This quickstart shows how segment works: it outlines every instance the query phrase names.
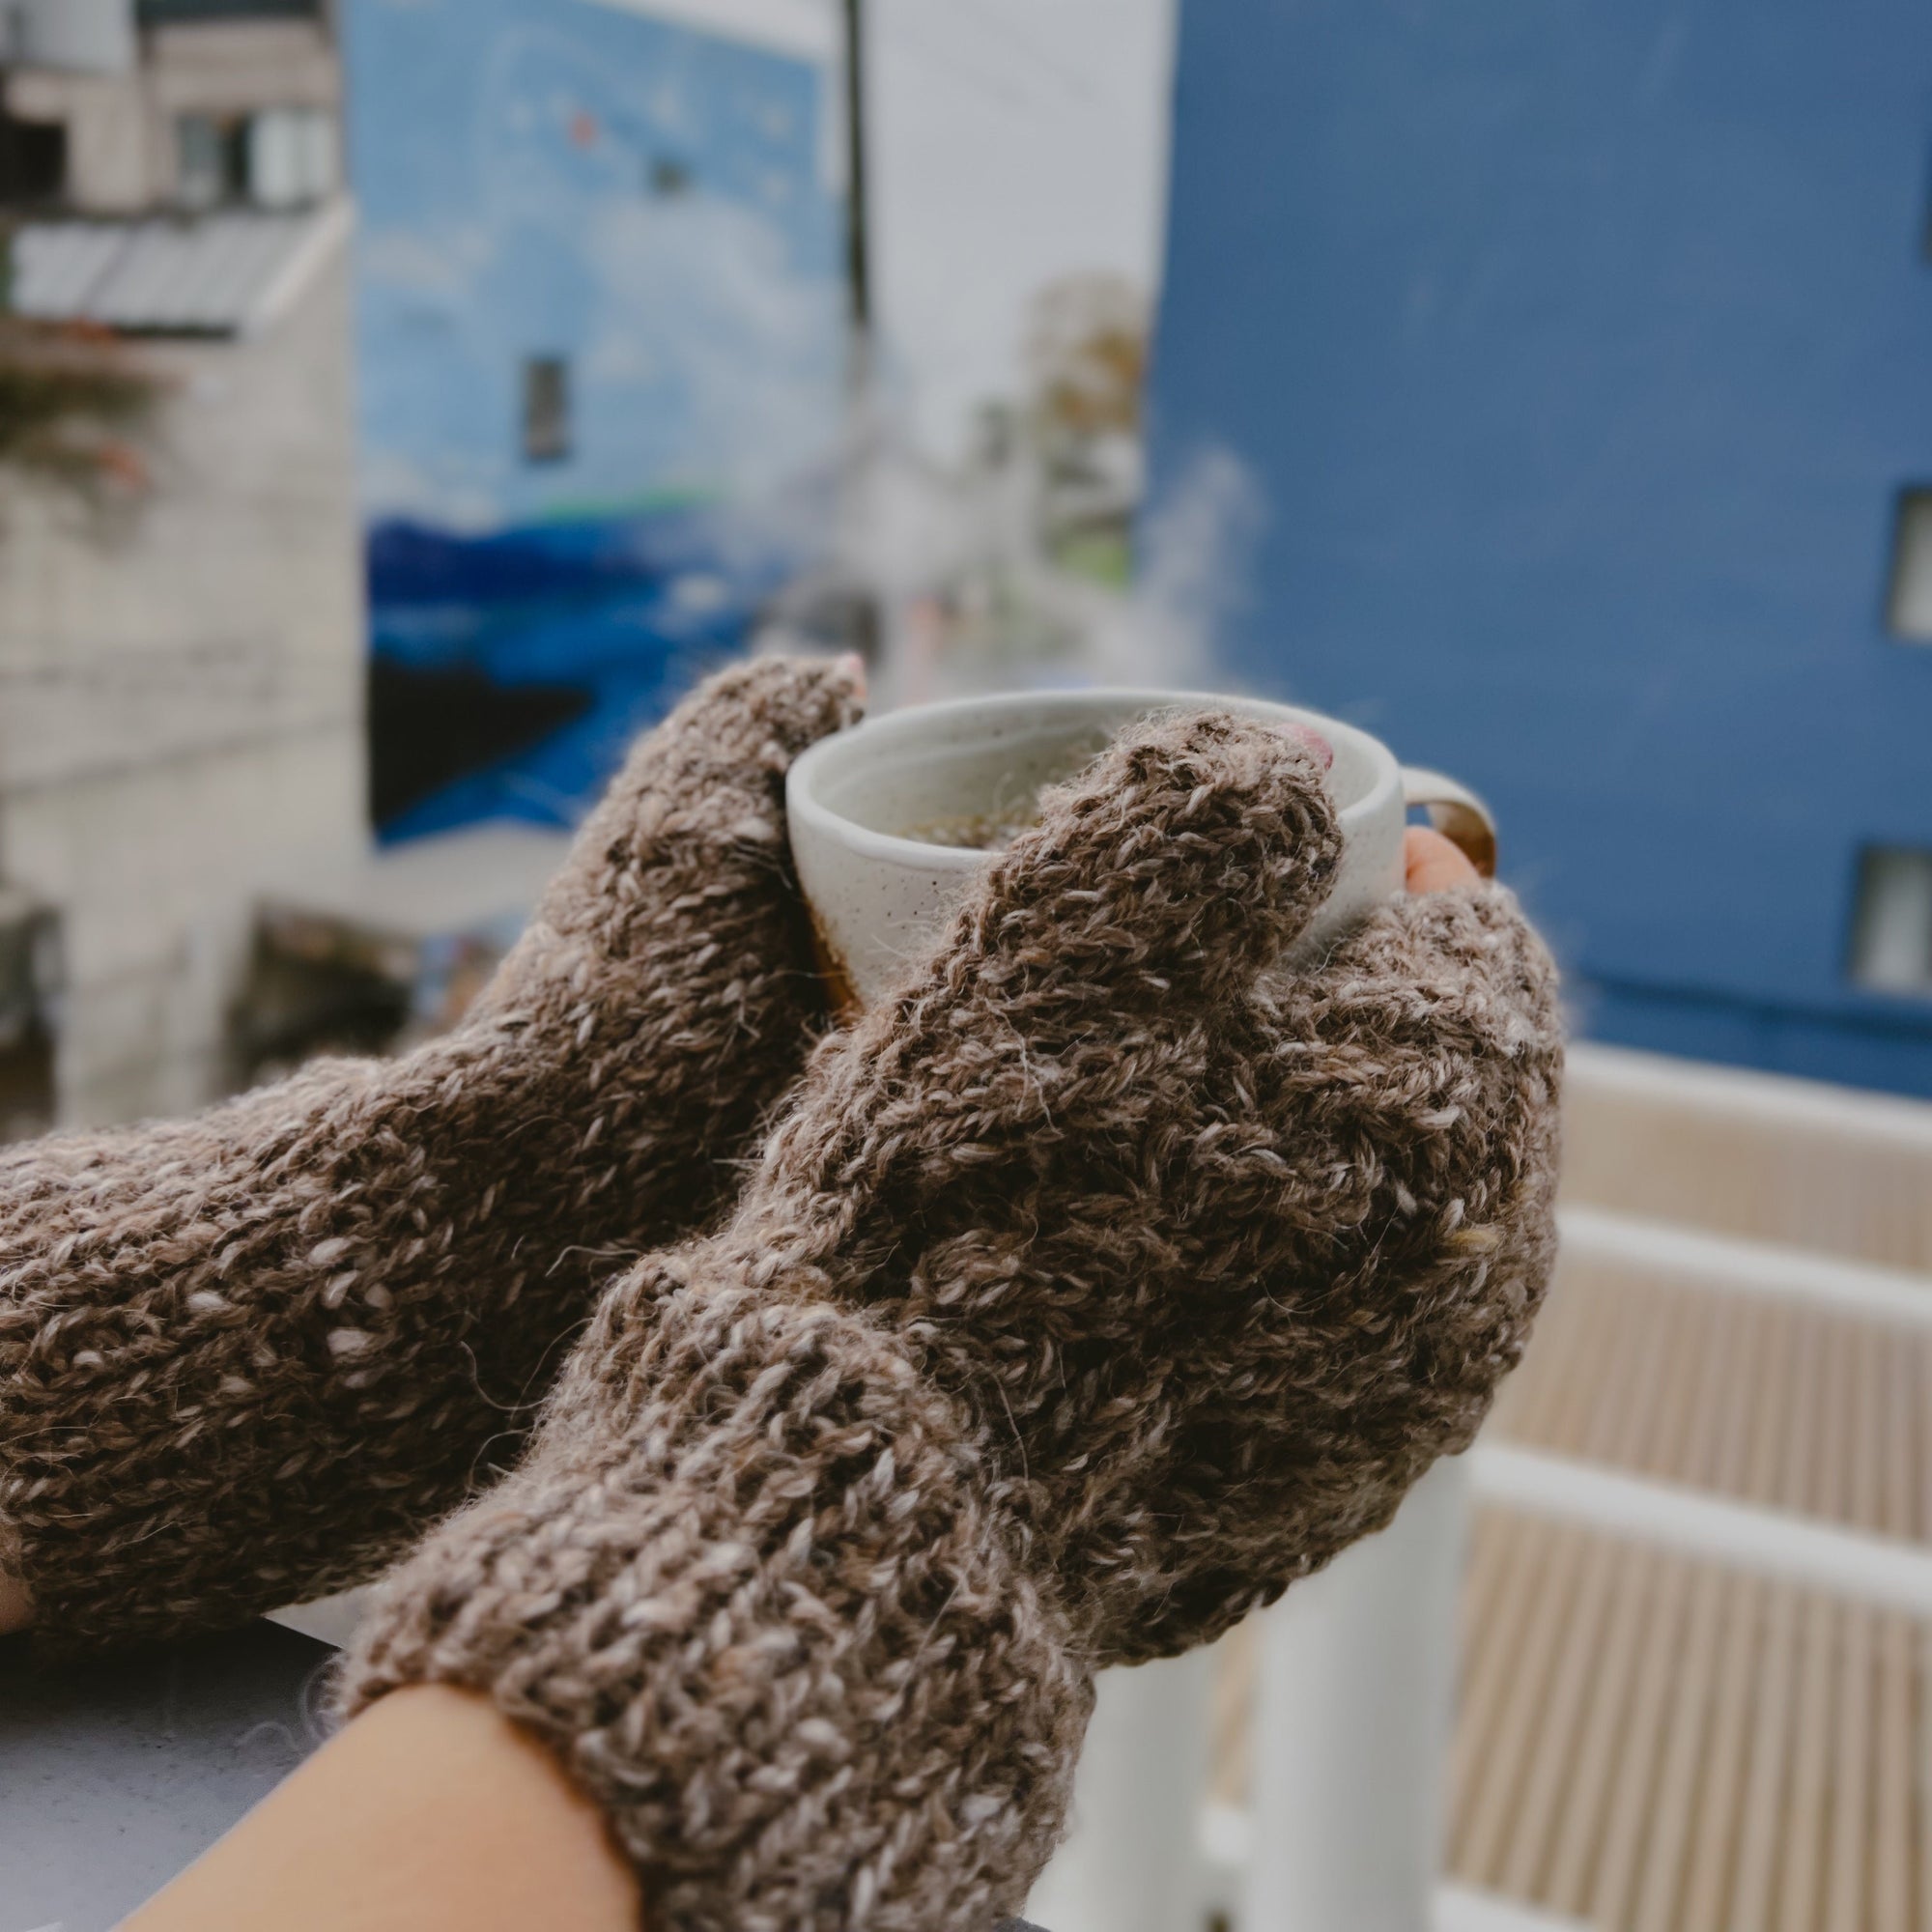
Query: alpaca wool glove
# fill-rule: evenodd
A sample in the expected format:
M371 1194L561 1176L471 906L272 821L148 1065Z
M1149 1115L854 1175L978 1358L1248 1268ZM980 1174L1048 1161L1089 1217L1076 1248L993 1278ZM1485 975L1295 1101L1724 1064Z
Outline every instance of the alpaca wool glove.
M1143 726L1044 804L1043 820L996 860L927 965L819 1054L726 1229L638 1266L606 1295L517 1474L446 1524L384 1586L342 1687L349 1711L412 1682L470 1686L548 1742L638 1866L653 1932L966 1932L1019 1908L1060 1833L1094 1666L1190 1648L1382 1522L1435 1456L1464 1446L1521 1344L1550 1265L1560 1041L1550 963L1504 892L1393 902L1307 973L1277 966L1327 892L1339 844L1333 815L1305 741L1217 714Z
M494 1457L513 1449L600 1286L624 1260L700 1227L724 1207L759 1122L803 1064L822 1002L783 834L782 777L794 754L857 713L851 676L831 666L773 659L724 672L643 740L577 841L532 922L459 1030L396 1062L331 1060L189 1122L63 1137L0 1151L0 1535L11 1529L45 1638L57 1645L164 1635L225 1623L365 1579L464 1497Z

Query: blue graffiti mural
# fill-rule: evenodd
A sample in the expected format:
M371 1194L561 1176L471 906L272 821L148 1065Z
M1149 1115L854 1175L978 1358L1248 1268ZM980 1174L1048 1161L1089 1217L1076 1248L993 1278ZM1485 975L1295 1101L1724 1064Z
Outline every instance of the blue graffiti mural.
M820 545L842 373L841 203L831 171L825 62L794 47L758 44L596 0L351 0L344 16L352 167L359 211L356 322L363 498L367 514L376 817L385 838L407 837L496 814L569 823L594 795L625 741L708 661L741 643L759 608Z

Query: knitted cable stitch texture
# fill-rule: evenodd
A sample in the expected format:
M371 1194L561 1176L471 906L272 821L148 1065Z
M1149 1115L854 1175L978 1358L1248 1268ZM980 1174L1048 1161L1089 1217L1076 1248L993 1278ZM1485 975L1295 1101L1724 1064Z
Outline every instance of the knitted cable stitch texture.
M648 1886L646 1922L658 1931L823 1932L863 1925L903 1932L986 1927L1017 1909L1056 1837L1093 1693L1065 1614L1017 1556L984 1488L969 1418L918 1374L895 1337L860 1315L716 1271L701 1254L639 1267L613 1292L565 1377L529 1463L443 1529L388 1583L355 1666L354 1705L426 1677L476 1687L559 1749L573 1776L602 1802Z
M422 1680L474 1687L551 1743L636 1861L655 1931L965 1932L1018 1909L1059 1833L1094 1666L1197 1644L1378 1524L1435 1455L1464 1445L1521 1344L1549 1269L1560 1039L1549 961L1503 892L1393 903L1305 975L1271 971L1328 890L1339 840L1307 744L1222 714L1147 725L1107 753L996 862L924 968L818 1055L726 1228L633 1269L606 1297L518 1474L442 1528L388 1582L343 1682L345 1709Z
M59 1646L156 1636L225 1623L363 1579L396 1555L514 1449L603 1280L634 1255L697 1228L724 1208L758 1122L802 1064L822 1006L783 839L782 775L799 750L856 715L852 680L830 666L772 660L725 671L643 740L583 830L527 930L458 1031L399 1061L331 1060L191 1121L54 1139L0 1151L0 1520L14 1530L44 1639Z

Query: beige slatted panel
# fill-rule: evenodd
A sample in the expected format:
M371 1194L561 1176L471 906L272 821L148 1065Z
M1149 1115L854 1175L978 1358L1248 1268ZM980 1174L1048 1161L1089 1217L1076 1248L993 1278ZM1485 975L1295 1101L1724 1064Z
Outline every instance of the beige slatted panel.
M1627 1748L1589 1911L1592 1921L1664 1927L1684 1874L1690 1838L1699 1755L1711 1713L1722 1603L1722 1574L1705 1566L1677 1565L1671 1607L1681 1618L1674 1636L1667 1617L1657 1626L1645 1662L1645 1715L1636 1743ZM1694 1384L1673 1453L1689 1480L1707 1486L1735 1478L1747 1452L1745 1412L1726 1401L1729 1362L1708 1340L1715 1314L1708 1301L1696 1304L1693 1319Z
M1468 1585L1471 1642L1457 1741L1452 1867L1464 1882L1585 1919L1600 1932L1925 1932L1932 1922L1927 1836L1932 1824L1927 1720L1932 1628L1842 1600L1492 1508L1483 1512ZM1839 1350L1813 1421L1855 1439L1836 1507L1869 1513L1871 1527L1897 1528L1900 1435L1871 1426L1869 1396L1888 1372L1882 1354ZM1526 1602L1526 1628L1563 1627L1558 1658L1539 1661L1525 1645L1516 1673L1496 1666L1495 1610ZM1702 1445L1715 1468L1746 1443L1713 1435ZM1556 1693L1566 1664L1580 1657L1583 1694Z
M1866 1379L1858 1401L1874 1412L1864 1420L1881 1435L1902 1432L1888 1481L1900 1491L1901 1526L1932 1517L1932 1352L1924 1336L1841 1312L1649 1279L1619 1278L1611 1269L1583 1262L1563 1264L1543 1323L1490 1427L1494 1436L1558 1454L1612 1463L1636 1472L1833 1521L1875 1526L1863 1491L1851 1487L1855 1422L1838 1408L1814 1446L1810 1424L1794 1436L1793 1416L1812 1417L1834 1377L1854 1373L1839 1357L1877 1349L1891 1366ZM1770 1462L1752 1456L1719 1473L1697 1467L1692 1419L1709 1406L1766 1445L1781 1445ZM1634 1379L1653 1373L1667 1376L1673 1392L1652 1407L1657 1424L1639 1433L1617 1432ZM1615 1453L1602 1448L1607 1431L1619 1435Z
M1932 1107L1918 1102L1592 1047L1574 1049L1566 1090L1564 1184L1568 1198L1619 1211L1932 1273Z
M1747 1578L1711 1571L1721 1605L1722 1646L1718 1661L1709 1723L1694 1784L1686 1801L1690 1808L1688 1864L1681 1893L1662 1872L1649 1878L1647 1932L1671 1932L1676 1925L1720 1928L1730 1897L1747 1770L1761 1607Z
M1620 1932L1932 1932L1932 1730L1927 1720L1932 1631L1907 1618L1555 1524L1485 1510L1467 1590L1463 1697L1453 1766L1453 1867L1465 1881ZM1492 1428L1522 1443L1869 1532L1932 1542L1932 1338L1841 1312L1567 1264L1534 1345Z
M1705 1565L1690 1572L1685 1636L1677 1655L1667 1731L1657 1755L1658 1774L1650 1786L1647 1848L1639 1862L1633 1858L1623 1868L1620 1879L1632 1897L1628 1920L1642 1932L1670 1932L1678 1900L1688 1885L1697 1819L1700 1774L1708 1764L1714 1780L1726 1775L1715 1754L1722 1740L1717 1717L1723 1706L1726 1679L1719 1664L1724 1634L1725 1592L1723 1575ZM1737 1655L1748 1655L1741 1644Z
M1539 1882L1530 1866L1547 1847L1550 1822L1568 1788L1573 1767L1558 1754L1572 1727L1570 1719L1541 1728L1548 1744L1539 1755L1527 1744L1548 1705L1570 1714L1587 1697L1608 1601L1604 1587L1613 1551L1602 1538L1540 1529L1519 1529L1543 1588L1534 1594L1526 1582L1499 1595L1493 1650L1478 1653L1472 1678L1486 1667L1498 1686L1492 1710L1486 1711L1478 1742L1459 1743L1455 1755L1467 1774L1454 1800L1453 1855L1472 1882L1523 1890ZM1569 1445L1576 1454L1611 1462L1632 1458L1662 1420L1661 1405L1666 1381L1667 1337L1639 1308L1632 1331L1635 1343L1605 1360L1603 1400L1582 1416ZM1478 1692L1472 1680L1464 1708L1474 1707ZM1472 1645L1482 1642L1481 1626L1471 1631Z

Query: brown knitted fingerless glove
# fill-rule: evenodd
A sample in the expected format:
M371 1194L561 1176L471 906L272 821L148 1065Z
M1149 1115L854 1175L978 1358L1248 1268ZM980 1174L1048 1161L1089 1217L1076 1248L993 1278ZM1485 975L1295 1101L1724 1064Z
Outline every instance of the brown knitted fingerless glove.
M701 1226L727 1199L759 1121L803 1063L821 1004L783 838L782 777L793 754L856 715L850 677L822 664L766 660L717 676L641 743L582 833L528 928L460 1030L397 1062L332 1060L190 1122L60 1138L0 1151L0 1520L14 1530L43 1635L55 1645L155 1636L223 1623L367 1578L513 1452L595 1291L626 1258Z
M926 969L821 1052L727 1229L637 1268L607 1296L519 1473L441 1529L386 1585L345 1681L347 1709L416 1681L473 1686L551 1744L639 1866L653 1932L965 1931L1019 1908L1060 1832L1094 1666L1200 1643L1386 1518L1433 1458L1465 1443L1520 1348L1549 1269L1559 1037L1549 962L1502 892L1391 904L1308 975L1267 977L1328 888L1338 842L1305 743L1214 715L1150 726L1107 754L996 863Z

